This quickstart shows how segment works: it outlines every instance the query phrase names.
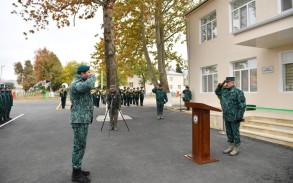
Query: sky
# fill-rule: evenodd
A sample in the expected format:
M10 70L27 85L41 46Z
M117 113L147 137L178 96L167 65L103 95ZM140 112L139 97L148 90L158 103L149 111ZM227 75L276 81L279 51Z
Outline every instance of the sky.
M95 51L94 47L95 43L99 41L99 38L94 36L97 34L101 36L103 35L103 30L101 29L102 17L102 10L94 19L88 20L80 20L76 18L75 26L72 26L60 29L57 28L55 23L53 22L47 30L42 30L31 35L29 35L27 41L23 33L31 28L31 23L23 21L20 16L10 13L13 9L12 3L17 0L11 1L6 0L0 2L0 23L1 27L0 32L0 75L2 81L7 80L16 79L16 75L14 73L14 69L13 64L20 61L23 65L25 60L29 60L34 64L34 52L39 49L43 49L45 47L57 56L63 66L68 62L74 60L78 62L91 62L91 54Z
M16 2L16 0L11 1L5 0L0 1L0 23L1 27L0 32L0 77L1 81L13 80L17 79L14 73L14 63L21 62L24 66L24 61L29 60L34 64L34 58L35 54L34 52L45 47L56 55L59 59L62 65L65 66L67 62L74 60L78 62L91 62L91 54L95 51L94 46L100 39L94 35L104 36L101 26L103 18L102 15L102 9L93 19L87 20L80 20L76 17L75 26L73 26L73 17L71 21L72 26L59 29L56 26L55 22L49 22L51 23L48 29L39 31L34 34L30 34L27 40L23 34L32 27L32 23L26 22L19 16L11 13L13 9L12 2ZM184 46L179 46L184 58L186 57L186 45Z

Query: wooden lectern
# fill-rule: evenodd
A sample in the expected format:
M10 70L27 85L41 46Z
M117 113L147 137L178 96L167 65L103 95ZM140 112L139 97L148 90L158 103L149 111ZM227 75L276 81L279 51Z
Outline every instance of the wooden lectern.
M186 102L185 105L187 107L191 107L192 109L192 154L185 155L185 157L198 164L202 164L219 161L217 159L213 158L210 157L210 111L217 111L221 112L221 110L205 104L201 103Z

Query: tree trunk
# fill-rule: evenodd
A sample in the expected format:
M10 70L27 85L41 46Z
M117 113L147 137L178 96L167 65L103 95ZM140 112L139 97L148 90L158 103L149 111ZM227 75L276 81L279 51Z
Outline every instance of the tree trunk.
M116 0L107 0L109 1L104 1L106 5L103 6L103 11L104 31L104 40L105 52L106 72L107 87L109 90L110 86L111 85L115 85L117 88L117 74L116 57L116 53L114 41L114 35L113 16L113 8L115 1Z
M158 1L155 11L155 21L156 39L157 52L158 60L158 65L159 75L160 81L167 93L170 93L169 88L166 71L165 58L164 39L164 32L163 17L162 6L162 2Z
M151 61L147 47L146 39L145 34L144 16L144 10L142 7L141 16L141 35L144 55L146 60L147 66L151 79L153 85L156 86L158 85L157 79L156 79L152 65ZM142 6L143 8L143 5Z

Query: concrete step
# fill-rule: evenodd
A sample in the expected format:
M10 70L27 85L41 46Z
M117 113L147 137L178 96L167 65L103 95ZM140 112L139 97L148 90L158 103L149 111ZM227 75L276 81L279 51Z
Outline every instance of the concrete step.
M289 119L287 123L287 121L281 121L275 120L277 121L270 120L260 119L262 120L258 119L250 119L247 123L247 124L251 124L255 125L262 126L270 127L280 129L285 129L283 130L289 129L293 130L293 121L289 121Z
M246 129L240 129L240 134L244 136L247 136L253 138L270 142L280 144L291 147L293 147L293 138L281 136L279 135L269 134L261 132L258 132Z
M268 126L258 125L247 123L249 124L244 124L242 125L242 129L250 130L255 132L259 132L263 133L276 135L280 136L293 138L293 128L287 128L285 129L273 127Z
M262 117L254 116L253 115L252 120L260 121L264 121L268 123L274 123L281 124L286 125L284 124L291 125L293 126L293 118L292 120L286 119L275 118L269 117Z

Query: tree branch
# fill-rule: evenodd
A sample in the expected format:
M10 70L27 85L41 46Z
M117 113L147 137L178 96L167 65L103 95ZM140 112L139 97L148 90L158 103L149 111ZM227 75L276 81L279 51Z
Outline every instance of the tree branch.
M103 6L105 6L107 5L103 2L99 0L92 0L92 2L96 3Z

